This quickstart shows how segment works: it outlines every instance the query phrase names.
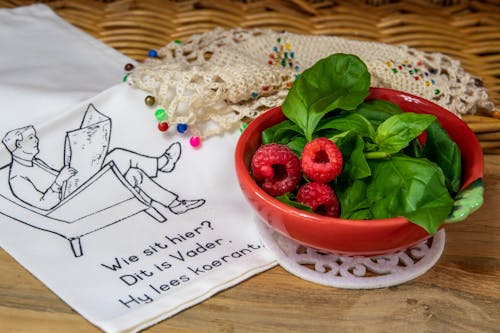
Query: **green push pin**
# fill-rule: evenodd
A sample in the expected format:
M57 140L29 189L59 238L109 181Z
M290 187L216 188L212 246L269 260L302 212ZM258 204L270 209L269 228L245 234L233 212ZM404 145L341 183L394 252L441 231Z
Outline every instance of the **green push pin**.
M166 116L166 113L164 109L157 109L155 112L155 116L157 120L161 122L161 121L165 120Z

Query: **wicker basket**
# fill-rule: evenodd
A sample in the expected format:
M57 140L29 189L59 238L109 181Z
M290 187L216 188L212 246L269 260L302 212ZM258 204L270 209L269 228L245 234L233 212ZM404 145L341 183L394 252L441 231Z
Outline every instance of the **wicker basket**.
M487 87L492 102L500 106L500 7L496 1L424 0L400 1L378 0L354 1L323 1L281 0L267 1L258 0L242 1L219 0L215 1L118 0L114 1L60 0L45 2L66 20L125 54L139 61L145 58L149 49L162 46L173 40L187 38L193 34L208 31L218 27L268 28L312 35L332 35L366 41L376 41L391 44L404 44L428 52L440 52L460 60L464 68L477 78L477 84ZM492 113L463 117L479 138L485 153L500 154L500 113L498 109ZM0 1L0 7L12 7L31 4L36 1Z

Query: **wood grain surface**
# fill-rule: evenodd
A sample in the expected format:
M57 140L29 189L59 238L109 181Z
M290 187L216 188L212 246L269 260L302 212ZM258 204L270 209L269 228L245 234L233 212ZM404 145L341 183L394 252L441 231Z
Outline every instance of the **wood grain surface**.
M439 332L500 332L500 152L498 128L483 118L466 120L474 128L485 150L496 155L485 155L485 201L483 207L463 222L447 227L445 250L438 263L423 276L400 286L364 291L330 288L304 281L277 267L249 279L146 330L146 332ZM482 79L480 83L488 88L492 101L498 104L500 100L500 8L497 1L433 0L391 1L387 0L345 1L208 1L175 1L166 6L162 0L74 1L48 0L49 5L66 20L124 53L139 60L144 57L148 49L219 26L266 27L313 34L331 34L356 39L408 45L430 52L442 52L461 60L464 68ZM4 251L0 249L0 332L96 332L100 331L67 305ZM0 0L0 7L13 7L35 2L31 0Z
M322 286L305 281L288 273L280 267L273 268L217 295L158 324L149 328L147 332L379 332L500 332L500 155L485 155L485 204L464 222L448 226L446 230L446 241L444 253L436 265L423 276L399 286L374 290L345 290ZM0 332L81 332L96 332L100 331L69 307L1 249L0 254Z

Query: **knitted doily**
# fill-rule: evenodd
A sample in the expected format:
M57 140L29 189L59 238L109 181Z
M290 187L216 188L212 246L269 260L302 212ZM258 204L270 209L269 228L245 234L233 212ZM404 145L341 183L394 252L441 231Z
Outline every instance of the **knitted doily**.
M135 68L126 79L128 83L153 95L157 104L165 109L169 123L187 124L192 133L203 138L231 130L238 126L243 118L252 119L267 109L281 104L297 75L321 59L333 53L348 53L358 55L366 64L371 74L371 86L391 88L423 97L436 103L458 115L475 113L479 109L491 110L494 106L488 99L486 88L475 86L475 78L465 71L458 61L439 53L427 53L405 46L394 46L382 43L357 41L331 36L312 36L258 29L247 30L239 29L226 30L219 28L206 33L194 35L189 40L172 42L158 50L158 57L150 58Z

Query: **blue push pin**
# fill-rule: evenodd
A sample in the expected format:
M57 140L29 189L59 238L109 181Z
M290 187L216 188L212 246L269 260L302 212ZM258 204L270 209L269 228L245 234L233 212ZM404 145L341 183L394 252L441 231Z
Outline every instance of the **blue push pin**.
M188 125L186 124L181 123L177 124L177 131L180 133L185 133L188 127Z
M156 50L152 49L150 51L149 49L148 55L149 57L154 58L158 57L158 54Z

